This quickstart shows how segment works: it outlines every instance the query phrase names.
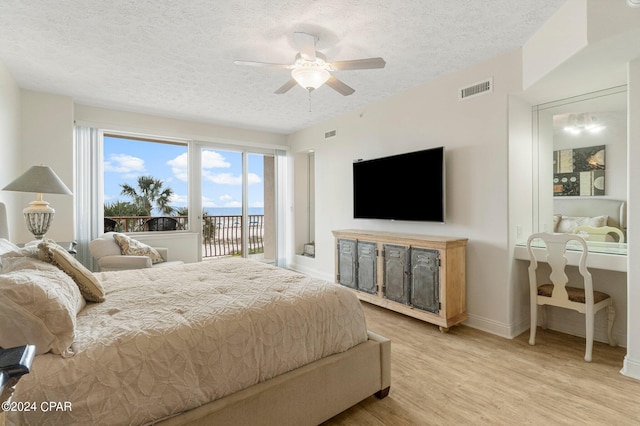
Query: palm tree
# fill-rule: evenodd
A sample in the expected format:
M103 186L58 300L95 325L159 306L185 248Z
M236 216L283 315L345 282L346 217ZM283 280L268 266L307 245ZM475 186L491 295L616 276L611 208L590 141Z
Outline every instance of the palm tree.
M172 188L162 189L163 185L162 180L149 176L139 176L137 180L137 188L125 183L120 185L122 189L121 194L131 198L133 204L137 206L142 215L151 216L151 212L155 206L163 215L169 215L174 211L173 207L169 205L170 199L173 194Z

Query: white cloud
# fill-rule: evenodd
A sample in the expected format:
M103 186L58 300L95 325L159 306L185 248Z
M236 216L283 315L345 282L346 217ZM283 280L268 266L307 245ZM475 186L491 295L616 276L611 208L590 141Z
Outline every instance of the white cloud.
M176 194L175 193L171 195L170 200L170 204L174 206L186 206L188 203L188 199L187 195L184 195Z
M211 174L209 169L218 168L229 168L231 165L221 154L215 151L208 150L204 150L201 152L202 174L204 179L210 179ZM188 153L184 153L171 160L167 161L167 165L170 166L175 177L180 180L186 182L188 181Z
M227 194L226 194L219 197L220 201L227 202L233 200L233 197Z
M257 208L264 208L264 202L262 201L257 201L250 204L250 207Z
M202 198L202 206L205 208L214 208L219 206L212 200L204 196Z
M104 165L104 171L122 174L126 178L136 177L145 172L145 167L144 160L140 158L125 154L111 154L108 160L105 160Z
M201 154L202 169L221 168L229 168L231 165L221 154L215 151L203 150Z
M232 208L242 207L242 203L237 201L232 201L224 204L224 207L234 207Z
M167 161L167 165L171 166L172 171L175 177L181 181L188 182L188 158L187 153L184 153L171 160Z
M203 173L203 178L214 183L224 185L242 185L242 175L234 175L230 173L206 174ZM261 182L261 178L257 175L253 173L249 173L247 177L249 185L259 183Z
M261 178L257 175L253 173L248 173L248 185L261 183Z

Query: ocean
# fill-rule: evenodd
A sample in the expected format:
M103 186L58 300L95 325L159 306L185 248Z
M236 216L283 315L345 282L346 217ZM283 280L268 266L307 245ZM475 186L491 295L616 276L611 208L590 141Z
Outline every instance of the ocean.
M206 208L204 209L207 214L213 216L240 216L242 213L242 209L239 207L235 208ZM250 207L248 210L249 215L264 215L264 208L259 207L259 208L254 207Z

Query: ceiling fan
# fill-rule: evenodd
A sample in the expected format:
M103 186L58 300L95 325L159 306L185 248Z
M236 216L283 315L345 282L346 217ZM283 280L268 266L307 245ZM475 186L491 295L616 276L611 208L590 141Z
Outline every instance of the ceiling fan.
M381 57L354 60L327 62L325 55L316 50L317 37L303 32L294 32L294 42L299 52L296 56L293 64L282 64L237 60L233 63L237 65L260 67L290 69L292 78L273 93L282 94L287 92L297 84L311 92L326 83L330 87L345 96L351 95L355 90L331 74L332 71L340 71L383 68L386 63Z

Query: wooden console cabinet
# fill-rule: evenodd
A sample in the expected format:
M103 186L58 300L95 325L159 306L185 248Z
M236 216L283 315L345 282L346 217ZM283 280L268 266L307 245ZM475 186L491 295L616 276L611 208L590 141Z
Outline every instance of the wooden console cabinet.
M465 264L467 239L361 230L333 230L336 243L336 282L353 289L361 300L438 325L443 332L467 319L465 289L466 285Z

